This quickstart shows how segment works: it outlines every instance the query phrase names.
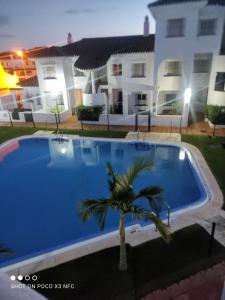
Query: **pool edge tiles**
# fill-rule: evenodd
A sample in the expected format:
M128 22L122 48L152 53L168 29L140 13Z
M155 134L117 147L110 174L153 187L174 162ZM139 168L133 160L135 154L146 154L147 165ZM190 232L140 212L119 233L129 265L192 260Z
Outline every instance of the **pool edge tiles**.
M100 250L114 246L119 244L118 230L102 235L80 242L37 256L0 268L0 270L12 274L16 272L23 274L33 273L47 268L52 267L70 260L75 259ZM199 165L198 159L201 159L201 165L205 163L206 171L211 173L200 152L195 154L196 150L193 146L182 143L169 143L153 142L143 141L152 144L161 144L181 147L187 150L193 160L192 162L197 170L198 176L200 173L200 180L203 180L209 189L210 195L206 192L210 199L211 200L197 206L193 205L189 208L185 208L172 214L172 221L175 217L174 228L178 228L178 223L182 224L187 223L187 215L194 214L190 219L193 223L193 217L196 221L196 211L200 212L206 205L210 207L215 204L214 193L211 191L210 184L205 176L203 168ZM142 227L137 224L133 227L127 228L127 242L133 245L149 240L158 236L152 229L152 225L147 225ZM100 141L116 141L113 139L103 139L77 137L73 137L73 139L82 139ZM117 139L117 141L128 143L133 142L138 142L137 140L129 141L121 139ZM18 140L30 138L36 138L34 137L27 136L13 140ZM216 201L217 205L217 211L221 206L221 201ZM55 138L51 135L42 137L40 138ZM213 177L208 179L216 181L212 175L207 174ZM11 142L9 141L3 144L4 145ZM218 192L217 196L221 196ZM184 219L184 211L186 213ZM67 137L71 139L71 136ZM215 182L212 185L215 186ZM66 134L64 137L67 138ZM218 188L217 182L216 184ZM172 226L173 228L173 221Z

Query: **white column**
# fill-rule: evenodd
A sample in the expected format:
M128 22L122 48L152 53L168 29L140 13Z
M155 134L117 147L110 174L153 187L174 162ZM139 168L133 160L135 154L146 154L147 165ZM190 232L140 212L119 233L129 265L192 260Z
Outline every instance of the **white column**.
M128 114L128 103L129 95L124 93L123 94L123 103L122 101L123 109L123 115L127 116Z
M190 108L190 104L192 93L192 89L190 88L186 88L184 92L184 105L182 119L182 127L187 127L188 125L189 112Z
M91 77L92 89L92 93L95 94L96 94L95 80L95 76L94 71L91 71Z

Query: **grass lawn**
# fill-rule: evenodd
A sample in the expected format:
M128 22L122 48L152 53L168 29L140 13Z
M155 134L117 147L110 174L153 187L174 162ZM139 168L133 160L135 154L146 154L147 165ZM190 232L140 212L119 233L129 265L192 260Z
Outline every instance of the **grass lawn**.
M221 143L221 142L225 141L225 137L216 137L198 136L182 135L182 141L185 142L195 145L201 151L212 171L215 176L220 187L223 193L224 198L225 200L225 149L222 148ZM222 207L225 208L225 205Z
M198 225L194 225L178 231L173 236L173 241L169 244L164 243L162 239L158 239L150 241L134 248L128 247L128 259L129 269L125 272L118 271L119 251L118 247L107 249L58 266L54 268L42 271L37 274L39 280L34 283L62 283L75 284L75 289L71 290L61 289L41 289L38 291L50 299L74 299L79 300L94 299L99 300L118 299L135 299L134 294L138 297L147 293L152 290L165 287L190 275L210 266L214 263L220 261L224 254L224 248L215 241L213 255L209 260L207 257L209 241L209 236L207 232Z
M69 130L63 130L64 135L65 134L71 134L83 136L96 137L118 138L123 138L126 136L127 132L123 131L107 131L83 130L85 131L79 130L71 130L67 129ZM0 129L0 143L13 138L25 135L29 135L32 134L38 130L45 130L42 128L29 128L9 127L5 127L1 126ZM54 130L52 129L46 129L49 130ZM62 132L60 129L60 133Z

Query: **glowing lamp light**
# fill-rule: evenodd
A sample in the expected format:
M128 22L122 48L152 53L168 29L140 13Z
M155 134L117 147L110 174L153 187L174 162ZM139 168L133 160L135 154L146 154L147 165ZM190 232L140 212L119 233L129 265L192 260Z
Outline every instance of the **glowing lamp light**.
M6 72L0 62L0 90L5 90L6 95L9 91L9 89L17 89L21 88L16 84L19 82L19 79L17 75L12 75ZM3 93L2 91L1 93Z
M179 160L184 160L185 158L185 150L184 149L180 149L179 156Z
M22 50L18 50L17 52L16 50L16 53L18 56L23 58L23 51Z
M192 96L192 92L191 88L186 88L184 94L184 100L185 104L189 104Z

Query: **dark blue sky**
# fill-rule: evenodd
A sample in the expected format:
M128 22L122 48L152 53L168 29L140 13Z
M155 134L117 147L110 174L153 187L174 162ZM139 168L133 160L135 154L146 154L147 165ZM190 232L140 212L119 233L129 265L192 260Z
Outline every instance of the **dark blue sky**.
M4 0L0 0L0 51L21 48L26 48L44 45L61 44L65 44L67 34L70 30L73 36L73 40L77 40L83 37L108 36L123 35L142 34L143 30L143 22L145 14L150 16L147 6L152 0L95 0ZM151 31L154 31L154 24L150 17L151 25Z

